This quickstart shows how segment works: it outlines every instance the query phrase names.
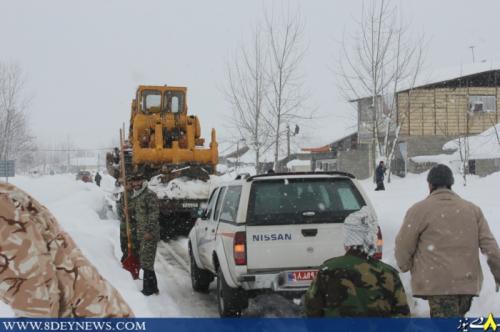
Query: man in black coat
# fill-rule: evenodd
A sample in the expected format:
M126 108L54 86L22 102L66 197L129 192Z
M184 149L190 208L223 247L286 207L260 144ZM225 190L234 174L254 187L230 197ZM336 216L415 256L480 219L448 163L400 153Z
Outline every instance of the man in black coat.
M386 170L386 168L383 161L380 161L379 165L377 167L375 172L376 174L376 182L377 186L375 190L377 191L381 190L385 190L384 182L384 178Z
M98 171L95 176L94 180L97 186L100 186L100 183L102 178L100 174L99 173Z

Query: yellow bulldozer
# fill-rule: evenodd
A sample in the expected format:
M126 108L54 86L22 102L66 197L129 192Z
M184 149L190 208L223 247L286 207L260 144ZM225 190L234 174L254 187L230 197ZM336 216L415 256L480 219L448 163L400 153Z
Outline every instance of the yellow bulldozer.
M204 147L205 140L201 136L200 122L196 116L188 115L186 87L140 85L137 90L135 97L132 102L129 132L129 138L124 151L126 173L135 172L141 172L149 181L149 188L155 192L160 201L161 213L161 222L163 237L184 234L190 229L195 220L199 205L208 199L210 187L210 175L214 174L218 160L218 148L215 129L211 130L211 141L208 148ZM106 161L108 172L118 180L120 176L120 166L119 149L115 148L114 152L108 153Z

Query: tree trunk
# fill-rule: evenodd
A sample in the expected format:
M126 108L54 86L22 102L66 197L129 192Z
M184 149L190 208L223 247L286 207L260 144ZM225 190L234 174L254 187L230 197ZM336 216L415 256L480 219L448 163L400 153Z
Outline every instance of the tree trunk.
M279 163L279 147L280 129L280 116L278 116L277 119L277 123L275 139L275 152L274 165L274 169L277 173L279 170L278 171Z

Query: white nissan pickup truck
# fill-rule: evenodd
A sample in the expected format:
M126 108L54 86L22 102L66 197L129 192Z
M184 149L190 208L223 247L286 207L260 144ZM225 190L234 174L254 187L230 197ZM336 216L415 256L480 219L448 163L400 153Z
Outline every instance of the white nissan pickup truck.
M211 193L209 200L189 234L189 248L192 286L195 291L207 292L211 282L216 278L219 314L223 317L238 316L247 307L249 298L263 292L275 292L299 298L307 289L314 278L320 265L327 259L344 254L342 223L347 216L367 205L374 211L368 198L352 174L340 172L323 172L318 173L300 173L270 174L239 178L231 182L220 184ZM382 249L382 238L379 230L377 256L380 260Z

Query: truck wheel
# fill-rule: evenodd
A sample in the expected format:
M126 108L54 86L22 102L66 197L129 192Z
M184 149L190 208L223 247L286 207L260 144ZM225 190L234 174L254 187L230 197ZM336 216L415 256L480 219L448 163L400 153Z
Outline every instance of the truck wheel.
M197 265L193 255L192 250L189 250L190 258L190 271L192 287L194 291L206 293L208 290L210 284L213 279L213 274L209 271L202 269L200 269Z
M218 307L219 313L221 317L240 317L242 310L248 307L248 296L244 290L232 288L228 286L225 280L224 276L220 267L219 266L217 273L217 293Z

